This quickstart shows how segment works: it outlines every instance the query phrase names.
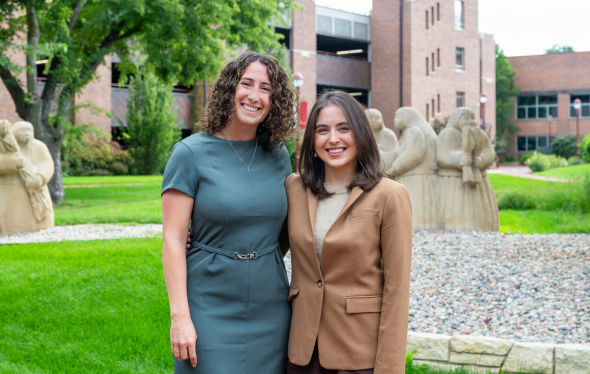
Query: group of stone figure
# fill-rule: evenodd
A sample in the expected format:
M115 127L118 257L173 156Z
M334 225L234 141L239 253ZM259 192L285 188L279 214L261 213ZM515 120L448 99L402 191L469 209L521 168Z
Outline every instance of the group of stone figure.
M496 154L489 138L477 125L474 112L468 108L457 108L452 114L446 126L438 136L419 111L411 107L403 107L396 111L394 126L402 132L399 142L394 132L384 126L382 114L376 109L366 109L366 114L372 127L382 158L382 169L384 173L407 187L411 199L414 230L433 230L437 229L499 231L498 207L492 187L485 170L494 162Z

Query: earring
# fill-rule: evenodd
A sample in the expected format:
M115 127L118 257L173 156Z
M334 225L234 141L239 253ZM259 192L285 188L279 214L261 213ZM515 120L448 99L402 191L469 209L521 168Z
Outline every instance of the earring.
M314 150L314 157L317 157L317 154Z

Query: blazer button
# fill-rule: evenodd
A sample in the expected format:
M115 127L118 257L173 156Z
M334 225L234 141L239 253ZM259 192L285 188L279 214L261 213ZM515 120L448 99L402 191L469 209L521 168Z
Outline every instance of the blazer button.
M323 285L322 281L320 280L318 280L317 283L318 288L321 288Z

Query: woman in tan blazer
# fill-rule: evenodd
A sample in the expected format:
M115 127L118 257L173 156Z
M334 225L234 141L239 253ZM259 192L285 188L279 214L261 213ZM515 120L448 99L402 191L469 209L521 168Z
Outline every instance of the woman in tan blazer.
M404 186L382 176L378 149L362 107L348 94L341 91L332 91L323 94L313 106L302 145L301 174L289 177L285 183L288 201L288 225L293 271L289 296L293 310L288 351L287 374L372 374L404 374L408 319L412 232L411 206L408 192Z

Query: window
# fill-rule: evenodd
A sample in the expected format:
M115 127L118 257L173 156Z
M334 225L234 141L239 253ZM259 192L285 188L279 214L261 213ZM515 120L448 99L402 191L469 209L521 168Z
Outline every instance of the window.
M429 74L430 70L429 65L429 59L430 58L426 57L426 76L427 76L431 75Z
M574 100L578 99L582 102L582 106L579 113L580 118L584 117L586 118L590 117L590 94L578 94L574 95L570 95L570 118L576 118L576 112L574 106L573 107Z
M430 120L430 113L429 104L426 104L426 118L429 123Z
M338 35L346 37L351 37L352 35L352 25L351 21L338 19L335 19L335 34Z
M317 31L321 33L329 34L333 34L332 25L332 19L333 18L325 16L319 15L317 17Z
M435 71L435 56L433 52L431 55L431 59L432 71Z
M425 16L426 24L426 30L430 29L429 28L429 12L427 11L425 12L426 18Z
M435 115L435 101L433 98L431 102L432 110L432 116L434 119Z
M440 3L437 3L437 21L440 22Z
M440 56L440 49L437 49L437 67L441 68L439 67L441 67Z
M456 50L456 70L465 70L464 61L464 48L461 48L457 47Z
M435 18L434 7L431 7L431 22L433 26L435 23Z
M463 30L464 28L464 1L459 0L455 0L455 29Z
M465 93L463 92L457 92L456 97L456 101L457 107L464 107L465 105Z
M517 152L526 152L542 148L548 147L548 136L517 136L517 142L516 147ZM556 136L552 136L551 139L552 143L555 140Z
M368 25L364 23L362 23L354 22L354 36L357 40L358 39L368 40Z
M440 94L438 94L437 97L437 112L439 113L441 112L440 101Z
M546 119L550 115L557 119L558 115L557 95L548 95L546 96L520 96L517 100L517 119Z

